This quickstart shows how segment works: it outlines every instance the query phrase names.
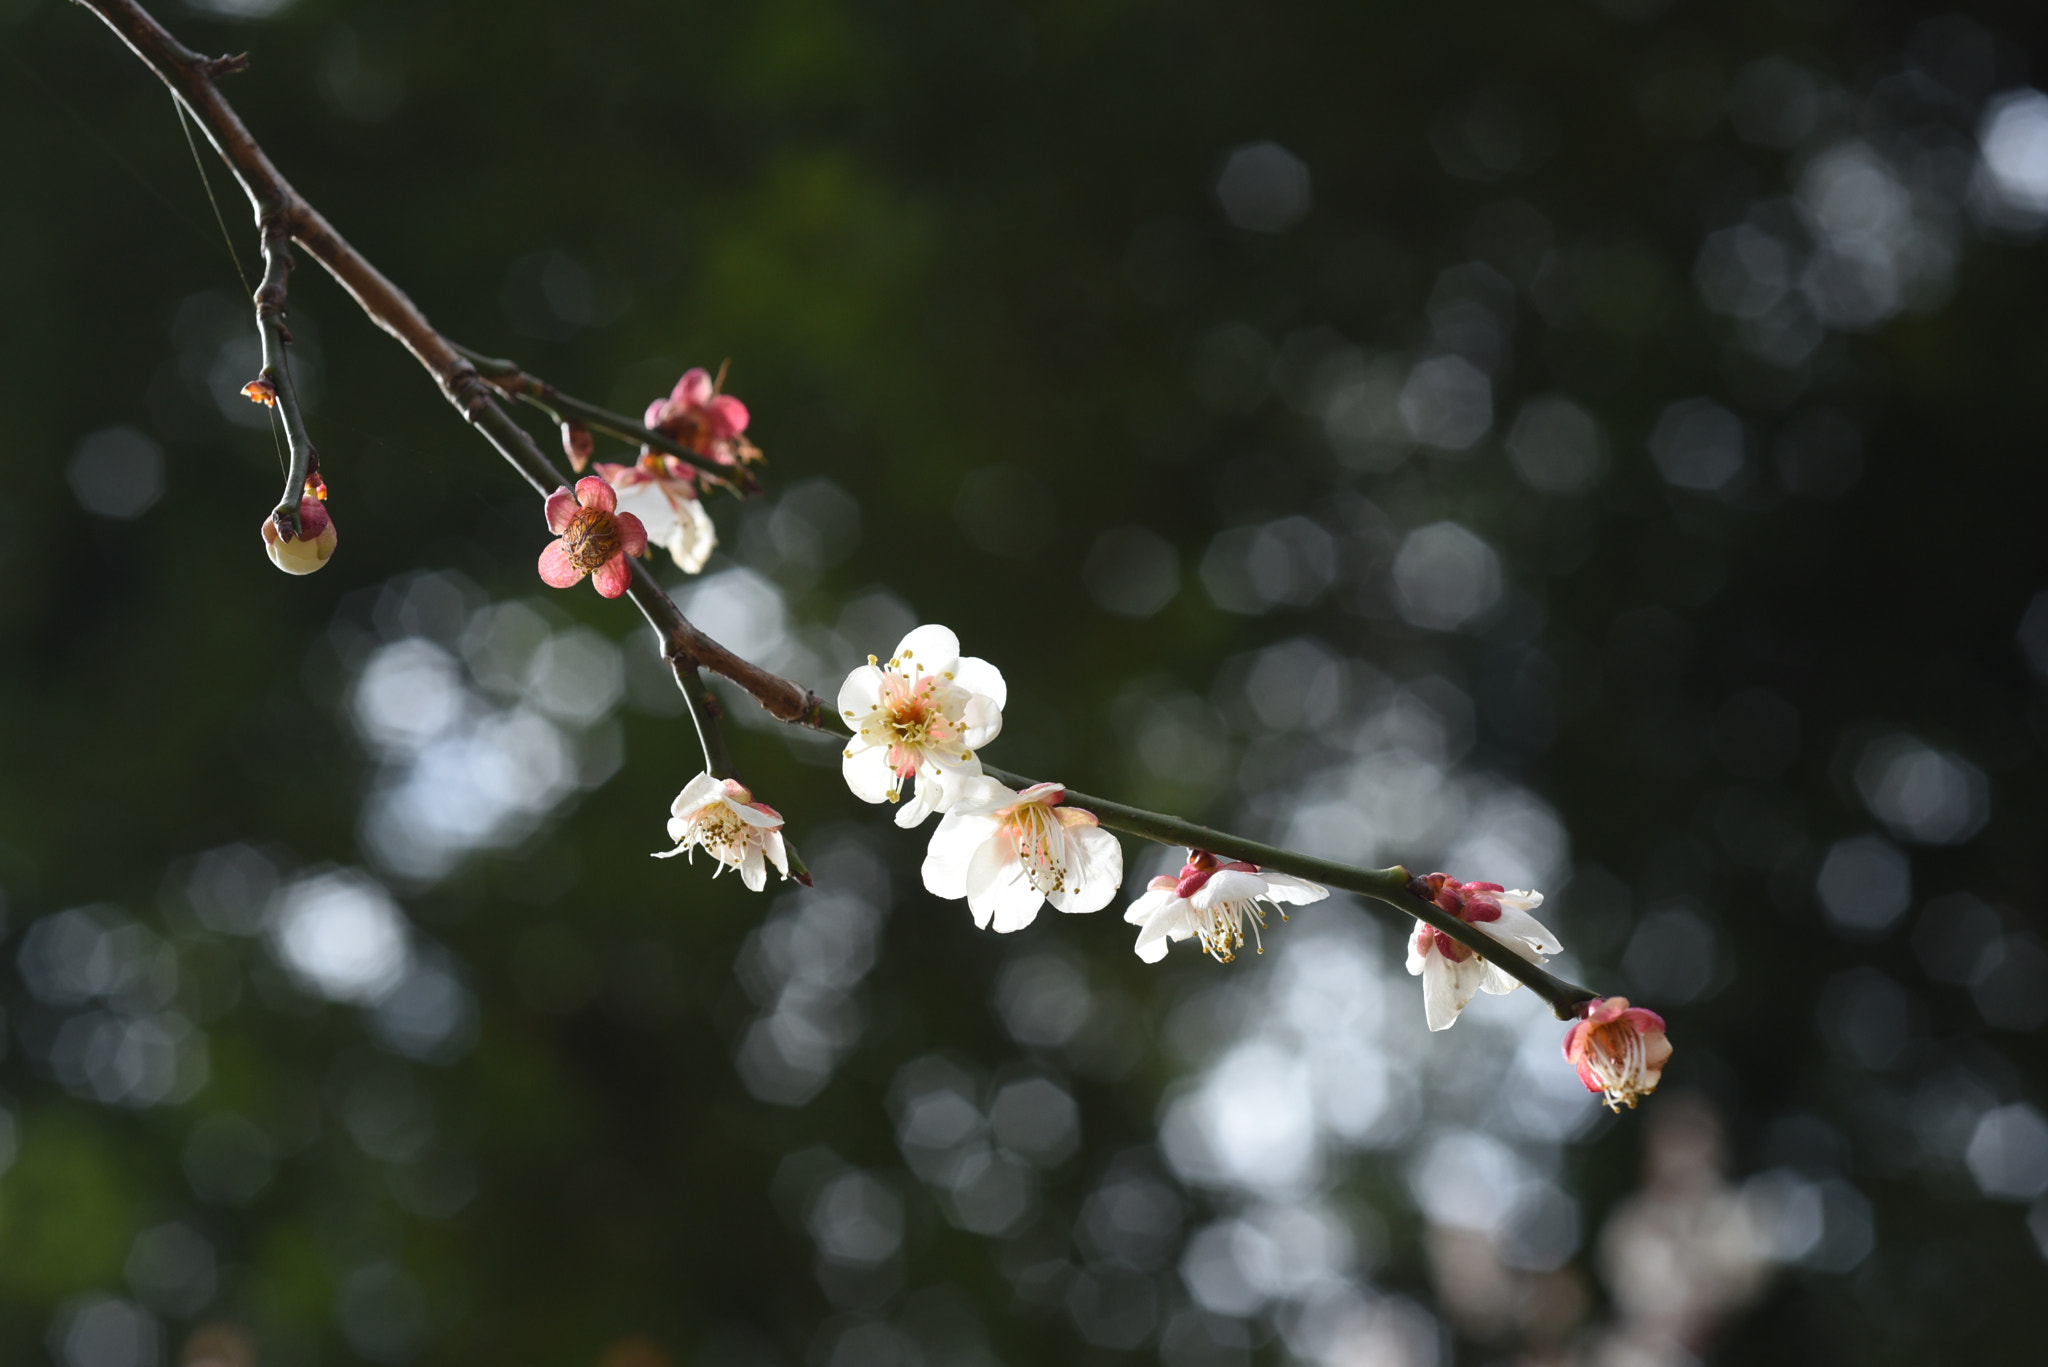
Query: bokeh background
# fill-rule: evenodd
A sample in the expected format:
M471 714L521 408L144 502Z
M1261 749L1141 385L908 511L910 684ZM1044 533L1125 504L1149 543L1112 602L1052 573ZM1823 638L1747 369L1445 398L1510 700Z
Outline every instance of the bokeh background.
M2048 1220L2042 831L2048 818L2048 472L2048 110L2024 6L1594 0L1238 5L1171 0L1071 3L167 0L158 13L196 48L254 53L228 92L289 177L457 339L632 413L689 366L725 360L769 458L766 498L712 501L722 550L678 597L725 642L823 690L919 620L944 621L1009 677L1012 701L991 761L1343 858L1543 888L1567 974L1666 1012L1678 1048L1659 1096L1611 1118L1557 1058L1562 1030L1527 993L1479 1000L1449 1034L1428 1035L1395 924L1341 896L1268 930L1263 956L1141 965L1114 910L996 938L918 885L922 844L844 791L834 748L731 704L741 772L786 817L818 884L763 893L649 855L698 752L632 610L538 584L539 504L316 268L298 272L290 320L342 541L321 576L288 580L259 553L279 460L264 414L235 395L257 364L243 293L165 92L85 10L53 0L0 0L0 908L0 1357L78 1367L541 1363L625 1367L920 1367L1161 1361L1165 1366L2017 1362L2037 1351ZM232 186L212 168L245 267L255 246ZM1134 883L1175 857L1131 844Z

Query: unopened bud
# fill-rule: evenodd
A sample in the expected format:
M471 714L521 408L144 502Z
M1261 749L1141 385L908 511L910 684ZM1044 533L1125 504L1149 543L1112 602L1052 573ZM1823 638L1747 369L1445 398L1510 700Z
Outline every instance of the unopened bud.
M277 567L293 575L311 574L324 566L333 554L337 541L337 532L333 521L323 503L309 492L301 498L298 509L299 533L298 537L288 537L279 527L275 516L265 518L261 530L267 553Z
M562 423L561 428L563 448L574 472L580 475L588 468L594 451L594 439L589 429L579 422L571 421Z
M267 376L260 376L246 384L240 392L255 403L275 408L277 400L277 387Z

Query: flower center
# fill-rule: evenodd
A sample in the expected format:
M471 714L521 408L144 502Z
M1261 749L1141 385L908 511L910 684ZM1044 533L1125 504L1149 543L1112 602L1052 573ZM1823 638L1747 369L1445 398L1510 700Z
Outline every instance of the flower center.
M1064 859L1064 831L1057 817L1049 807L1035 801L1014 810L1010 820L1010 835L1015 846L1021 867L1030 886L1042 896L1064 890L1066 870Z
M1221 963L1232 962L1236 953L1245 943L1244 924L1248 913L1252 926L1252 935L1256 952L1263 953L1260 933L1263 927L1263 910L1255 898L1215 904L1206 914L1206 924L1198 923L1196 928L1198 939L1204 951Z
M723 863L736 864L744 853L747 829L734 812L721 802L705 809L697 819L700 844Z
M1621 1022L1610 1022L1592 1026L1589 1031L1587 1054L1588 1066L1610 1095L1632 1099L1646 1064L1646 1047L1642 1033Z
M621 537L617 520L613 514L596 507L584 507L575 513L562 536L571 562L586 572L597 570L620 552Z

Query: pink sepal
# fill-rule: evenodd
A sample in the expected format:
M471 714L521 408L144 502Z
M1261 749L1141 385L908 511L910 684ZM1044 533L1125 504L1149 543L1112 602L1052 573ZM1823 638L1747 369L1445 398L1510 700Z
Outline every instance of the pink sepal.
M584 571L574 564L564 541L558 539L550 544L540 555L538 565L540 576L549 586L557 588L573 587L583 576Z
M615 555L593 572L592 579L600 595L608 599L614 599L623 595L631 584L632 576L630 564L624 555Z
M332 521L323 503L311 495L301 497L298 513L302 539L316 539L332 525Z
M648 545L648 535L641 520L633 513L617 513L615 517L620 532L622 549L627 556L640 556L646 552Z
M579 480L575 489L576 501L586 508L594 508L609 513L616 509L616 493L604 479L591 474Z
M562 487L547 496L545 507L546 522L550 531L558 535L565 533L579 506L575 496L567 487Z
M665 418L669 400L665 398L657 398L649 402L643 413L643 426L651 431L658 431Z

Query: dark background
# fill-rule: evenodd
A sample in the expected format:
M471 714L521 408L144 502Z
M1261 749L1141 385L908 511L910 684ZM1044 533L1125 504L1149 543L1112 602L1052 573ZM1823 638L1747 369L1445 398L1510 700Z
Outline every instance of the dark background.
M164 90L86 10L49 0L0 0L0 867L7 1053L0 1063L0 1355L17 1362L815 1364L2020 1361L2037 1340L2048 1222L2048 952L2041 941L2048 605L2043 539L2048 102L2030 103L2029 7L1628 0L1423 5L1158 3L164 3L158 14L195 48L254 54L225 89L286 175L453 337L632 413L688 366L727 359L767 456L765 500L712 500L723 548L683 602L708 630L823 690L917 621L945 621L1011 683L996 763L1342 857L1543 887L1568 974L1666 1012L1677 1051L1659 1096L1615 1121L1576 1087L1540 1002L1482 997L1449 1035L1427 1036L1396 927L1341 897L1268 930L1264 957L1140 965L1112 912L995 938L917 884L922 845L845 792L833 753L733 705L739 766L812 862L819 888L765 893L648 856L697 750L630 608L538 585L539 504L314 266L293 282L294 354L342 541L319 577L276 574L256 538L278 485L275 442L235 389L255 371L244 297ZM244 266L256 258L245 207L210 164ZM1129 845L1130 892L1174 857Z

